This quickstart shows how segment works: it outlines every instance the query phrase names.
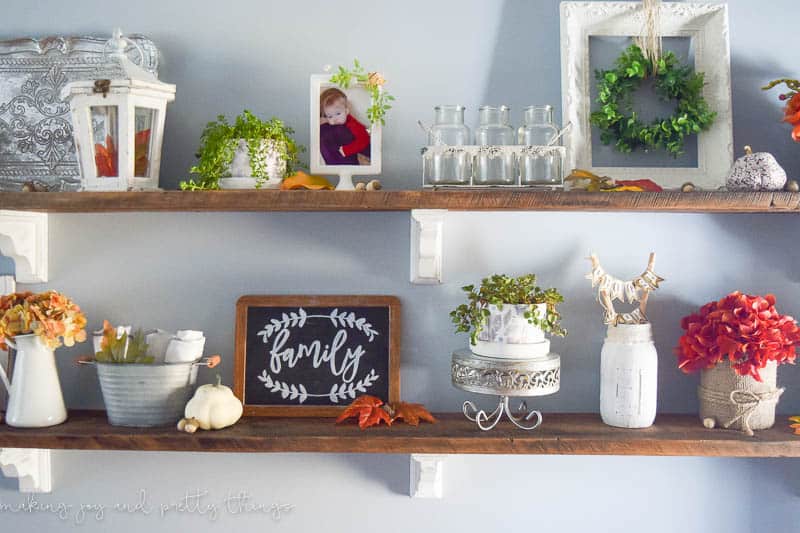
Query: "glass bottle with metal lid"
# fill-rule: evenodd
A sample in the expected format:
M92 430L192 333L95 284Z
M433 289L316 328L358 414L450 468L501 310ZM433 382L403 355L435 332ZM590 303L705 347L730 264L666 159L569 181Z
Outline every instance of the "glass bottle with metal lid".
M533 105L525 108L524 123L518 130L518 143L527 147L521 153L519 163L521 184L527 186L552 187L559 187L563 185L561 151L546 148L558 134L559 130L553 121L553 107L549 105Z
M470 144L470 130L464 123L464 117L465 107L460 105L441 105L435 107L435 122L428 132L428 149L423 156L423 177L425 185L465 185L470 183L472 171L471 158L465 150L456 148L451 149L446 147L462 147Z
M502 147L514 144L514 131L509 123L509 116L510 108L506 106L492 106L484 105L479 110L479 117L480 125L476 131L476 144L481 146L475 158L474 181L475 185L514 185L516 181L516 158L513 152L506 152Z

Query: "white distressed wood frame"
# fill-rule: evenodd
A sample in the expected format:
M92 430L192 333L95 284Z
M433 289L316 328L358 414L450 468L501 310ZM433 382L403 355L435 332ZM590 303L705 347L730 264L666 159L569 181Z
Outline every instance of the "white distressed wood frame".
M590 89L594 74L590 66L590 36L608 36L627 37L639 35L644 24L644 12L641 2L561 2L561 46L563 123L573 123L572 130L567 136L567 169L578 168L620 179L651 178L665 188L678 188L688 180L703 189L715 189L723 186L733 160L733 147L729 34L727 4L663 3L661 10L661 34L665 37L692 37L695 51L695 70L705 73L704 96L717 117L710 129L698 135L698 167L598 167L592 165L592 130L589 122L592 104Z

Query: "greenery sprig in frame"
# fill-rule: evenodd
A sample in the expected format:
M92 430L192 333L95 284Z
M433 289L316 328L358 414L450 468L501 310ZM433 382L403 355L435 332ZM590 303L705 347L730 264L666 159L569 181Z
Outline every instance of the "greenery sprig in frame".
M556 288L543 289L536 284L536 274L527 274L516 278L503 274L495 274L482 280L479 289L470 284L461 288L467 295L468 303L460 305L449 314L456 327L456 332L469 332L471 345L476 345L478 336L483 329L490 314L488 305L495 305L500 309L506 304L515 305L528 304L529 308L524 315L530 324L540 327L544 331L559 336L566 336L567 332L560 324L561 316L556 307L565 300ZM535 305L546 304L546 312L544 317L540 317L535 311Z
M271 140L276 142L276 147L281 157L286 163L286 175L291 175L299 164L299 154L306 149L302 146L298 145L292 137L295 131L278 118L263 121L247 109L235 119L233 124L229 123L224 115L219 115L216 121L208 122L201 136L201 144L197 155L199 162L190 169L191 173L199 175L199 181L190 180L179 183L182 190L219 190L219 178L230 177L230 165L233 159L239 139L246 139L252 177L256 177L256 189L260 187L268 178L267 169L267 162L261 150L262 140Z
M705 83L704 73L695 72L691 66L682 64L673 52L666 52L655 65L636 44L628 47L617 60L615 69L596 71L599 110L591 114L590 123L599 129L601 142L606 145L613 144L616 150L623 153L629 153L637 150L662 149L676 157L682 154L686 137L709 129L716 118L716 112L712 111L702 94ZM651 75L655 77L655 91L663 101L676 101L676 112L671 117L657 118L646 125L632 109L632 95L646 78Z
M343 89L348 89L355 83L364 84L370 94L371 100L371 105L366 111L367 117L371 124L378 124L385 125L385 116L387 111L392 108L391 102L396 98L385 91L384 86L386 81L380 73L376 72L367 72L362 66L356 58L353 66L350 70L340 65L335 72L328 80Z

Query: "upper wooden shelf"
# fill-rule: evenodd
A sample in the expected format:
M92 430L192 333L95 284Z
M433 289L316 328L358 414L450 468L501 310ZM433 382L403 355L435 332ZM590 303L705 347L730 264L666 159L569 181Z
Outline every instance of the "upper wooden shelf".
M353 191L202 191L40 193L0 192L0 209L62 213L184 211L403 211L415 209L437 209L475 211L525 210L536 211L632 211L655 212L746 213L773 213L800 212L800 193L776 192L704 192L684 193L673 191L654 193L600 193L506 189L486 190L422 190L365 192Z
M200 431L191 435L169 428L150 429L122 428L108 425L104 412L72 412L66 424L44 429L16 429L0 424L0 447L59 449L218 452L299 452L362 453L619 455L769 457L800 457L800 437L794 435L780 416L775 429L758 432L753 438L731 430L707 430L695 415L661 415L650 429L634 430L617 429L604 425L597 414L545 414L542 426L534 431L526 432L515 428L506 420L495 429L484 433L460 414L437 415L441 421L435 424L422 424L416 428L399 423L391 428L383 426L361 430L355 425L335 425L332 419L289 419L245 418L233 427L219 431Z

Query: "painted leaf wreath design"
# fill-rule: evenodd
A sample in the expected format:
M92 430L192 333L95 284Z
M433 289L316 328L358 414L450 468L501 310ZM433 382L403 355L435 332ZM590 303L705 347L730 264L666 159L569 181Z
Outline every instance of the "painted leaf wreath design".
M298 308L298 312L283 313L280 319L274 318L270 319L270 321L257 335L262 337L264 344L275 333L286 328L303 327L309 318L329 318L335 327L347 327L361 331L366 335L371 343L379 333L373 327L364 317L357 318L354 312L341 311L337 308L333 309L329 315L308 315L306 311L302 308Z
M334 384L328 394L315 394L309 393L303 384L294 384L276 379L270 376L265 369L257 377L264 385L268 389L273 393L279 393L283 399L297 400L301 404L305 402L309 397L328 397L333 403L337 403L348 398L353 399L360 393L366 393L368 388L372 386L380 377L376 372L375 369L371 369L369 373L362 379L354 383L348 383Z
M266 325L257 335L262 336L263 342L266 342L269 337L276 332L282 329L293 327L302 328L306 323L308 316L306 312L303 308L298 308L298 312L283 313L280 320L274 318L270 320L270 324Z
M350 383L334 384L329 393L330 400L334 403L338 403L339 399L344 400L349 397L351 400L355 398L358 392L366 393L368 388L379 378L374 369L371 369L369 374L357 382L355 383Z
M372 325L363 318L357 318L354 312L340 311L336 307L330 314L330 319L334 326L348 327L356 329L363 332L369 339L371 343L375 336L379 335L379 333L373 329Z
M309 396L306 387L302 384L296 385L274 379L264 370L261 375L257 376L259 380L263 382L265 387L274 393L280 393L282 398L293 400L297 399L299 403L304 403Z

